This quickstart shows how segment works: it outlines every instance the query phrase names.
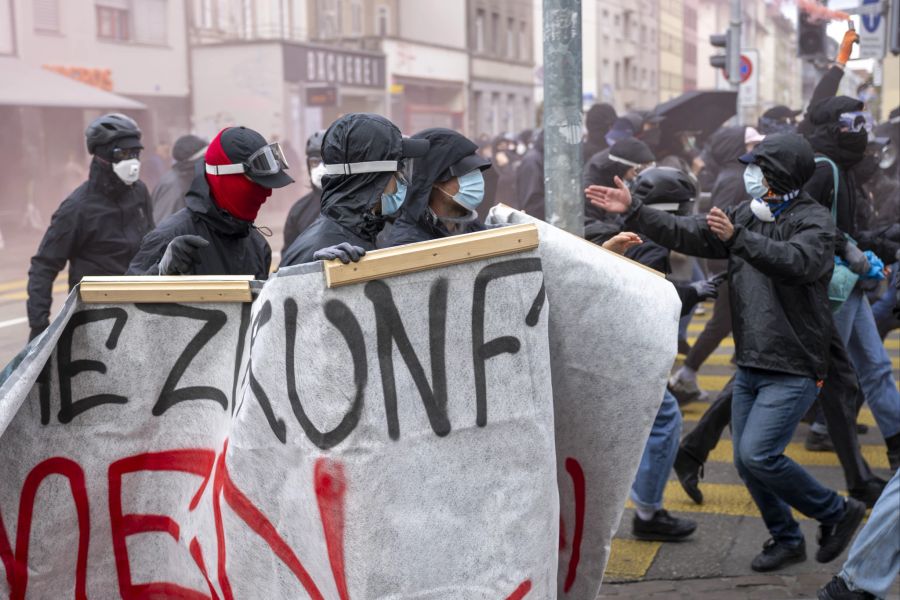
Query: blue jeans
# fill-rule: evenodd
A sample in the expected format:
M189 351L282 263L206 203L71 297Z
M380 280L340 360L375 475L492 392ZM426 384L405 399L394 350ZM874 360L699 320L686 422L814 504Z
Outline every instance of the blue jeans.
M892 583L900 570L900 469L890 480L873 508L867 523L860 531L850 550L848 557L839 576L843 579L850 589L856 591L863 590L883 599L887 594Z
M811 378L769 371L738 367L734 382L732 406L732 429L735 466L759 509L770 533L775 541L790 546L798 545L804 539L798 524L792 515L790 507L825 524L834 524L842 517L845 509L844 500L835 492L822 486L802 467L783 454L800 420L816 397L816 381Z
M663 493L675 460L680 438L682 423L682 416L675 397L666 390L642 456L635 480L631 490L631 499L641 511L654 512L662 508Z
M849 354L860 381L860 385L881 432L883 437L888 438L900 432L900 393L894 380L890 358L879 334L869 302L861 290L857 287L834 317L835 326Z

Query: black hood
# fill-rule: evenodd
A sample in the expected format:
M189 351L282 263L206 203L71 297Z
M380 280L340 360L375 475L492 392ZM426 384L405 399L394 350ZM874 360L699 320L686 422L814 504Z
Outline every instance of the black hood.
M746 151L746 146L744 142L746 127L742 126L722 127L711 136L709 143L709 154L718 165L724 167L738 165L737 161Z
M780 196L802 188L812 176L815 170L815 159L813 150L808 141L799 134L770 134L759 144L751 154L753 163L760 167L771 190Z
M863 158L868 141L868 136L865 131L853 132L842 132L839 117L844 113L861 111L863 107L863 102L846 96L837 96L824 99L812 105L807 114L810 124L814 127L808 138L815 152L822 154L832 159L844 168L849 168L860 162Z
M476 154L478 147L475 143L456 131L442 128L430 128L413 135L412 139L424 139L430 142L429 150L423 157L415 159L412 181L402 210L417 220L425 216L433 184L447 179L447 170L464 158Z
M402 160L402 135L394 124L380 115L360 113L347 115L334 122L326 131L322 144L322 159L325 164L341 164L374 161ZM377 172L352 175L325 175L322 181L322 213L366 239L374 240L385 224L385 218L372 212L372 207L378 203L393 173L389 172Z
M251 223L237 219L218 206L213 199L203 171L198 171L192 182L191 186L185 197L185 205L195 217L207 223L210 228L220 233L225 237L233 237L237 238L246 237L251 232Z

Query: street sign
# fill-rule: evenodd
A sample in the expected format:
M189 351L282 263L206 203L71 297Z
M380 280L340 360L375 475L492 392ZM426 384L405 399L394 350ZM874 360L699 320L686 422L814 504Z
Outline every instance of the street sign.
M739 97L739 103L741 107L756 107L758 103L758 84L759 76L758 72L759 58L759 54L758 50L752 49L744 49L740 58L740 70L741 84L738 89Z
M887 37L888 20L880 12L877 14L863 14L860 16L861 26L858 33L860 37L859 48L859 58L862 59L866 58L879 60L884 57ZM881 0L863 0L863 5L881 5Z
M747 82L753 74L753 64L750 59L743 53L740 58L740 80L742 84Z

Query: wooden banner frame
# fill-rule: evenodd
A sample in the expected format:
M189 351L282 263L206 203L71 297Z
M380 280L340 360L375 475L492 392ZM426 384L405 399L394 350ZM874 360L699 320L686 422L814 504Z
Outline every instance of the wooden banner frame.
M324 263L326 286L330 288L463 263L530 250L539 246L538 230L536 224L528 223L495 228L484 231L421 242L370 252L358 262L345 265L336 259Z
M250 286L253 276L222 276L131 276L127 277L89 276L82 279L79 288L81 300L86 303L103 303L107 304L126 303L239 303L253 302Z

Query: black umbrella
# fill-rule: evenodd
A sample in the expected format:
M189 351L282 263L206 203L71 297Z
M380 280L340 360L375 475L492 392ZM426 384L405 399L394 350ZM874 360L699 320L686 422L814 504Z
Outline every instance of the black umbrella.
M659 117L663 117L660 127L664 139L680 132L688 131L695 132L699 140L704 139L736 114L737 91L719 90L711 91L693 90L658 105L650 114Z

